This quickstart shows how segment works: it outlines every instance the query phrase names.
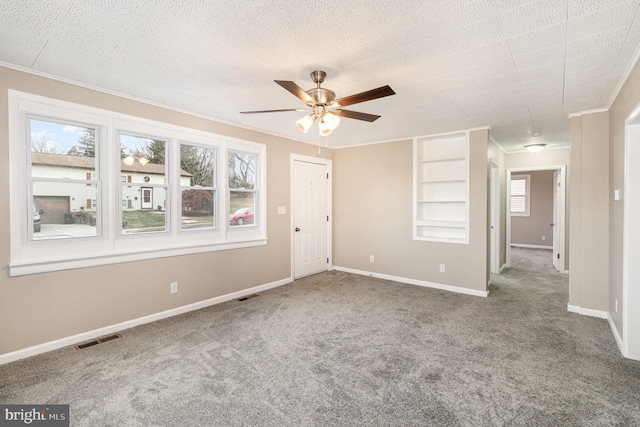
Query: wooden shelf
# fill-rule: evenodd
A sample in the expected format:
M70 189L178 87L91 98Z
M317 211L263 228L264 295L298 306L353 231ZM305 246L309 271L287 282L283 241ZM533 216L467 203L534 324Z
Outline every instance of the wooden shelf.
M421 163L430 163L451 162L460 161L464 161L467 159L464 157L458 157L454 158L450 158L430 159L419 160L416 162Z
M435 184L460 183L464 183L467 181L463 179L453 179L451 180L418 180L417 183L420 184Z
M438 242L468 243L469 233L468 213L469 197L469 174L468 161L469 143L467 133L463 132L456 134L430 138L414 138L414 194L415 202L414 222L413 239Z
M436 220L417 220L416 222L417 226L422 227L431 227L452 228L466 228L466 221L458 221Z
M466 200L419 200L416 202L421 203L436 203L440 204L447 203L451 203L455 204L466 203Z

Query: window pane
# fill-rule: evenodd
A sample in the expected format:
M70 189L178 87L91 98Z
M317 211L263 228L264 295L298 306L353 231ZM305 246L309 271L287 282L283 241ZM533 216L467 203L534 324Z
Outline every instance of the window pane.
M122 234L131 234L143 232L154 232L166 230L166 198L167 192L166 188L161 187L123 186L122 193Z
M31 142L31 164L33 177L62 178L90 180L95 172L95 148L96 140L94 128L70 125L56 122L33 119L29 119Z
M215 187L216 150L212 148L208 148L184 144L180 144L181 186L188 186ZM189 180L185 183L186 177Z
M230 151L228 161L229 187L236 189L255 189L256 166L257 162L257 157L256 155Z
M66 183L34 182L32 187L33 191L33 208L31 214L33 218L33 240L97 236L96 219L96 212L93 201L97 199L97 187L93 185ZM87 200L92 207L87 210Z
M526 200L524 196L512 196L511 199L511 212L514 213L524 213L526 210L525 200Z
M184 189L182 192L182 229L196 229L211 228L215 227L214 216L215 191L211 190L191 189Z
M166 141L161 139L154 139L125 134L120 134L121 156L122 160L120 166L122 172L121 177L125 175L127 182L132 183L167 184L166 179L165 159L166 147Z
M251 192L244 192L230 191L230 217L229 221L231 226L241 226L247 224L254 224L255 206L255 193Z
M512 179L511 184L511 195L514 196L524 196L526 193L526 180L524 179Z

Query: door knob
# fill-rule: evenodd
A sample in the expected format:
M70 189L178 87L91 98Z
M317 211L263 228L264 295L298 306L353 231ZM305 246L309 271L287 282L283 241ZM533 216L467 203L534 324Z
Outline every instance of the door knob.
M299 232L300 230L299 226L298 228L297 226L295 229L295 232Z

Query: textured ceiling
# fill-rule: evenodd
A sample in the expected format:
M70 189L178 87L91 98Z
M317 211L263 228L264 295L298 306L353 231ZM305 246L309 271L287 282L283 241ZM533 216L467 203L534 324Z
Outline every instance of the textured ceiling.
M569 113L607 107L635 59L640 37L639 1L609 0L353 0L347 1L289 0L1 0L0 5L0 62L179 108L235 124L308 142L337 147L391 140L490 125L492 138L506 151L520 151L525 144L533 142L532 132L540 132L538 140L552 147L569 146ZM389 84L397 95L354 105L349 109L383 116L373 123L347 119L326 139L318 135L317 124L305 135L293 123L305 113L292 112L242 116L239 111L305 107L304 103L272 81L292 80L305 89L315 87L308 74L316 68L328 72L324 85L341 97Z

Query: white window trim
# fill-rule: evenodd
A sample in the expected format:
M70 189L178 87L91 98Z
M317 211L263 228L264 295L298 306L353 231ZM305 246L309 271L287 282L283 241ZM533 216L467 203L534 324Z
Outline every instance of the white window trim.
M511 179L512 183L515 180L525 180L525 212L510 212L511 216L522 217L530 217L530 175L526 174L521 175L512 175ZM514 197L509 193L510 201ZM513 202L509 205L513 206ZM510 186L511 190L514 187Z
M266 145L123 114L9 89L9 150L10 166L10 254L9 275L13 277L32 274L213 251L267 245L266 191ZM257 183L259 196L255 208L260 212L254 227L231 228L224 226L228 213L227 189L219 184L216 210L217 228L183 231L179 225L181 214L179 175L179 162L169 160L169 175L171 182L167 199L173 201L167 214L167 232L139 235L120 235L122 225L120 187L120 146L115 143L118 131L131 132L162 136L169 139L167 158L179 159L179 142L186 141L213 147L218 150L217 183L227 182L227 150L255 153L258 157ZM22 143L26 136L26 113L46 117L71 119L100 127L100 141L106 141L97 148L101 151L98 165L102 179L102 203L98 202L104 224L97 237L31 241L29 237L27 221L31 205L28 201L27 185L29 180L27 159L30 148Z

